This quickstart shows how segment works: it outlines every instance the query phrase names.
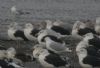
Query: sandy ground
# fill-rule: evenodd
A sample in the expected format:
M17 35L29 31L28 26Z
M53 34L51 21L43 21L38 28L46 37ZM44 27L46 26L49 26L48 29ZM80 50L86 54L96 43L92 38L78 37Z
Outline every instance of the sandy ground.
M3 40L7 40L8 38L7 33L8 25L13 22L14 17L13 19L12 15L10 11L10 8L15 5L19 11L26 13L24 14L20 15L19 14L15 20L22 26L26 23L28 22L35 23L40 22L47 19L54 20L61 20L67 24L69 25L67 27L71 28L73 23L76 21L74 20L88 20L86 19L95 20L97 16L98 18L100 15L100 1L98 0L0 0L0 39ZM74 54L70 54L69 56L74 59L70 62L72 62L72 66L74 66L74 68L80 68L79 65L76 60L77 60L76 55ZM0 41L0 44L5 46L8 47L12 46L14 47L16 46L15 42L11 41ZM41 68L41 65L36 62L30 63L31 62L24 64L29 68ZM22 46L21 51L23 48L23 52L25 50L28 50L32 45L29 44L30 42L23 43L22 41L21 46ZM69 46L74 49L75 49L75 46L71 45L73 46Z

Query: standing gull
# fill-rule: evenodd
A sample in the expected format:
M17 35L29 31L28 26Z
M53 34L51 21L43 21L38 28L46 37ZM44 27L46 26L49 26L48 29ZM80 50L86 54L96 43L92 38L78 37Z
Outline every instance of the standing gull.
M18 41L23 40L28 41L28 40L25 36L23 30L19 29L18 25L15 21L14 23L11 23L8 30L8 35L11 40L17 40Z
M13 6L12 6L10 10L11 10L12 20L15 21L16 21L17 18L16 17L18 16L18 12L15 5Z
M11 7L11 13L15 15L18 15L29 14L27 11L26 13L22 11L17 9L15 5Z
M100 17L96 19L95 28L95 30L99 36L100 34Z
M17 6L12 6L11 9L11 13L16 14L18 14L16 7Z
M19 28L17 23L15 22L13 23L11 23L9 28L8 31L8 35L11 40L23 40L28 41L28 40L25 36L23 31L20 29Z

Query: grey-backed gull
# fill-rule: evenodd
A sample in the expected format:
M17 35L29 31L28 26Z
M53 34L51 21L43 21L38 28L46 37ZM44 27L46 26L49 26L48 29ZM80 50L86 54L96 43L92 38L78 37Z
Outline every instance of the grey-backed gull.
M63 52L71 52L71 50L68 50L70 49L66 46L65 42L59 39L55 36L51 35L47 35L43 37L42 40L42 41L46 43L46 48L51 51L55 53L58 53L59 54Z

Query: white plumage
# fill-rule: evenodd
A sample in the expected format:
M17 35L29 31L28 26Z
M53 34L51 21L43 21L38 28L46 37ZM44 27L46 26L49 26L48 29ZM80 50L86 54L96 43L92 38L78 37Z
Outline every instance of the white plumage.
M25 14L29 14L27 12L23 12L23 11L17 9L15 5L11 7L11 12L16 18L16 15L20 15L18 16Z
M47 49L52 51L56 53L57 53L68 51L72 51L68 49L70 48L67 48L65 42L61 40L60 40L58 36L55 35L57 34L53 34L52 31L47 29L47 30L40 31L40 35L38 36L38 40L39 44L41 44L44 48L48 48ZM52 39L53 39L53 40L52 41Z
M17 40L18 38L17 39L14 35L14 34L18 28L18 24L15 22L13 23L11 23L8 29L8 35L10 39ZM21 39L20 37L19 40L20 39Z
M24 32L21 28L20 30L20 28L16 22L12 23L11 23L8 29L8 35L11 40L23 40L27 41L29 40L25 37Z
M79 52L78 51L79 64L84 68L91 68L100 67L100 58L94 55L90 55L87 49L85 48L81 48Z
M22 40L27 41L29 40L25 37L24 32L21 28L20 30L20 26L19 28L18 25L15 21L14 23L11 23L8 29L8 36L10 40L16 40L18 45L18 49L20 46L20 41Z
M11 7L11 11L13 14L17 14L18 13L16 7L17 6L13 6Z
M43 67L48 68L60 67L65 66L69 67L70 65L67 60L63 60L59 55L52 53L54 54L51 53L47 50L40 47L39 47L35 48L35 50L33 51L33 55L40 63Z
M93 38L93 34L91 33L89 33L85 35L82 41L80 41L76 47L76 52L77 54L80 50L80 49L89 47L90 46L91 46L88 41L90 41L88 40Z
M4 59L6 56L6 50L0 50L0 60Z
M42 41L42 38L47 35L48 35L47 31L43 30L42 30L38 33L38 37L37 37L39 44L43 45L44 48L45 46L46 45L44 41Z
M7 55L6 56L7 59L11 59L15 58L16 52L15 48L11 47L7 49L6 52Z
M16 50L12 47L11 47L7 49L8 48L2 47L0 45L0 58L1 60L6 58L7 59L15 58L14 57L16 53Z
M46 30L42 30L38 33L38 37L37 37L39 44L46 45L44 41L42 41L43 37L47 35L51 35L55 36L59 38L59 35L58 35L53 31L49 29L44 29Z
M10 68L10 67L16 68L17 67L17 68L24 68L19 65L17 65L17 63L20 64L19 62L15 62L14 58L15 60L16 50L13 47L8 48L7 50L6 48L3 47L0 47L1 50L0 50L0 65L2 68ZM10 62L9 60L11 60ZM2 64L4 64L2 65ZM3 65L5 65L3 66Z
M72 29L72 33L71 33L73 37L80 38L81 38L83 37L78 34L78 30L81 28L85 28L85 24L82 24L84 23L80 21L76 21L73 26Z
M87 33L89 34L86 34L84 38L76 47L76 52L79 60L79 64L84 68L88 68L99 67L100 65L100 58L95 55L97 55L97 51L99 50L93 50L95 49L91 50L93 49L89 50L87 49L92 46L89 41L90 41L90 39L94 38L94 35L91 33ZM92 50L93 53L91 53Z
M38 34L39 30L34 27L31 23L27 23L25 26L24 33L27 38L31 41L36 41L37 39L36 35Z
M86 64L83 62L85 57L87 57L87 52L85 48L81 48L79 52L78 53L79 64L84 68L92 68L92 66L88 64Z
M96 31L95 30L88 27L87 26L85 23L79 21L75 21L77 22L73 25L72 33L72 37L73 36L77 38L83 38L84 35L88 33L91 33L96 34Z
M46 29L48 29L52 32L54 32L52 33L58 36L62 36L60 34L56 32L51 29L53 25L53 22L49 20L46 20Z

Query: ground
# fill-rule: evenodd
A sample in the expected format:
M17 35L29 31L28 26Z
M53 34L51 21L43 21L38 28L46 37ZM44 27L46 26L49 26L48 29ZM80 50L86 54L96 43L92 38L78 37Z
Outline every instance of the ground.
M0 36L1 42L0 40L0 45L3 45L7 47L13 46L14 48L16 45L14 41L1 41L3 40L7 40L8 38L7 32L8 26L8 25L14 21L18 22L23 28L23 25L26 23L32 22L30 23L36 23L40 22L44 20L50 19L51 20L61 20L66 23L69 24L67 27L69 27L70 24L70 28L71 28L73 23L77 20L85 20L89 19L95 21L96 17L99 17L100 15L100 1L98 0L0 0ZM19 15L15 18L13 18L12 13L11 15L10 9L12 6L16 6L18 10L25 13L26 14ZM79 65L76 60L77 60L75 53L70 55L68 55L72 58L73 58L72 64L74 67L75 68L80 68ZM31 47L31 44L29 44L30 42L23 43L23 41L21 44L22 48L20 49L22 52L22 49L26 51L27 50ZM40 68L40 65L34 62L32 63L28 63L24 64L29 67L27 68ZM71 48L75 49L75 45L71 46Z

